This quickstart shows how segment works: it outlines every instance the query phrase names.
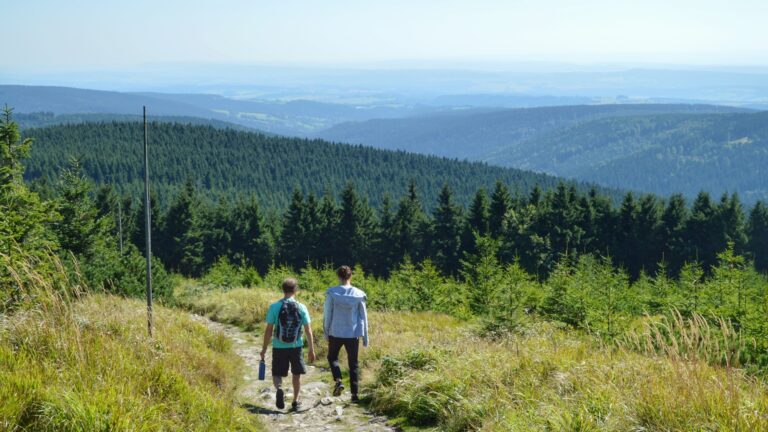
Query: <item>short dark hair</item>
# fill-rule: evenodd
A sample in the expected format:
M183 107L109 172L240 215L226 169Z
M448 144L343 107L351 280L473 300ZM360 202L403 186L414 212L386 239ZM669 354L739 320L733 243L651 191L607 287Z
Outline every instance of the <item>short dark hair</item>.
M283 280L282 285L282 289L284 293L293 293L297 291L298 287L298 281L294 278L287 278Z
M352 269L348 266L344 265L340 267L339 267L336 272L338 277L343 280L349 280L351 277L353 273Z

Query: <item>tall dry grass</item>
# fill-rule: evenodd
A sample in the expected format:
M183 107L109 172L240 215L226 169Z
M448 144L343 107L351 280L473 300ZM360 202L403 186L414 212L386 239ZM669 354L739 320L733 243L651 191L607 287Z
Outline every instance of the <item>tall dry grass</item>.
M652 321L618 345L547 322L534 322L515 332L484 338L480 326L441 314L429 312L372 312L370 316L371 347L362 351L364 393L371 409L386 414L403 425L446 431L482 430L499 431L768 431L768 383L737 369L738 349L744 342L723 322L716 328L699 316L686 321L678 313L674 319ZM273 289L250 288L242 290L198 292L193 301L201 304L231 302L244 311L275 300L280 294ZM315 294L301 292L309 305L318 300ZM315 324L321 320L320 310L310 307ZM252 322L257 333L263 327L257 322Z
M13 276L16 304L0 317L0 430L69 431L123 430L138 431L179 430L257 430L258 426L246 412L235 405L234 395L239 375L240 362L223 336L212 334L185 314L161 307L155 308L155 335L150 340L146 333L146 309L143 302L101 294L89 294L79 280L70 280L58 261L49 256L51 272L39 272L34 260L16 260L10 272Z

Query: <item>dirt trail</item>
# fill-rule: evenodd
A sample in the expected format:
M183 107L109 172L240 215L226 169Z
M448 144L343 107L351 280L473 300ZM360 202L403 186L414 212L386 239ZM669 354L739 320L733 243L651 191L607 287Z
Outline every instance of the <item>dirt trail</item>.
M245 332L234 326L215 322L201 316L194 316L195 320L204 324L211 330L223 333L232 341L234 350L245 361L244 382L238 396L242 406L258 416L269 431L353 431L374 432L399 430L386 424L386 417L376 416L358 405L350 403L350 395L347 390L339 397L333 397L330 393L330 386L321 380L321 374L330 374L327 370L323 370L319 367L308 365L308 373L302 377L301 399L303 405L302 412L294 413L289 411L293 395L289 377L284 379L283 388L285 389L286 409L278 410L275 406L275 393L269 374L271 348L267 354L267 380L258 381L259 354L261 346L261 338L252 333ZM315 363L322 364L322 359Z

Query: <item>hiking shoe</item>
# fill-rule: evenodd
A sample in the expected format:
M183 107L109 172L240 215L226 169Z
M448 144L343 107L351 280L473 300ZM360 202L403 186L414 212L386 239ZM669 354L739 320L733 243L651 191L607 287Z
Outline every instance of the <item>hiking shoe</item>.
M351 398L351 402L354 403L358 403L360 400L357 394L352 394Z
M282 409L285 407L284 398L284 392L282 389L278 389L276 395L276 406L278 409Z
M344 387L341 381L337 381L332 394L337 397L341 395L344 389Z
M302 407L302 403L299 401L293 401L292 404L291 410L295 412L296 412L300 411Z

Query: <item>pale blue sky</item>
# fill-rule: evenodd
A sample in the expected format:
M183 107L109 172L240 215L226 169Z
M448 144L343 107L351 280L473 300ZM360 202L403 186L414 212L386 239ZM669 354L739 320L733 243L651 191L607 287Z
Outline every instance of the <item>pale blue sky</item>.
M442 0L398 0L376 1L352 0L219 0L213 1L183 0L0 0L0 12L6 37L0 67L5 70L53 71L71 69L114 68L164 62L344 64L357 65L391 61L485 61L494 62L549 61L583 63L647 62L654 63L754 65L768 65L768 0L482 0L464 1Z

